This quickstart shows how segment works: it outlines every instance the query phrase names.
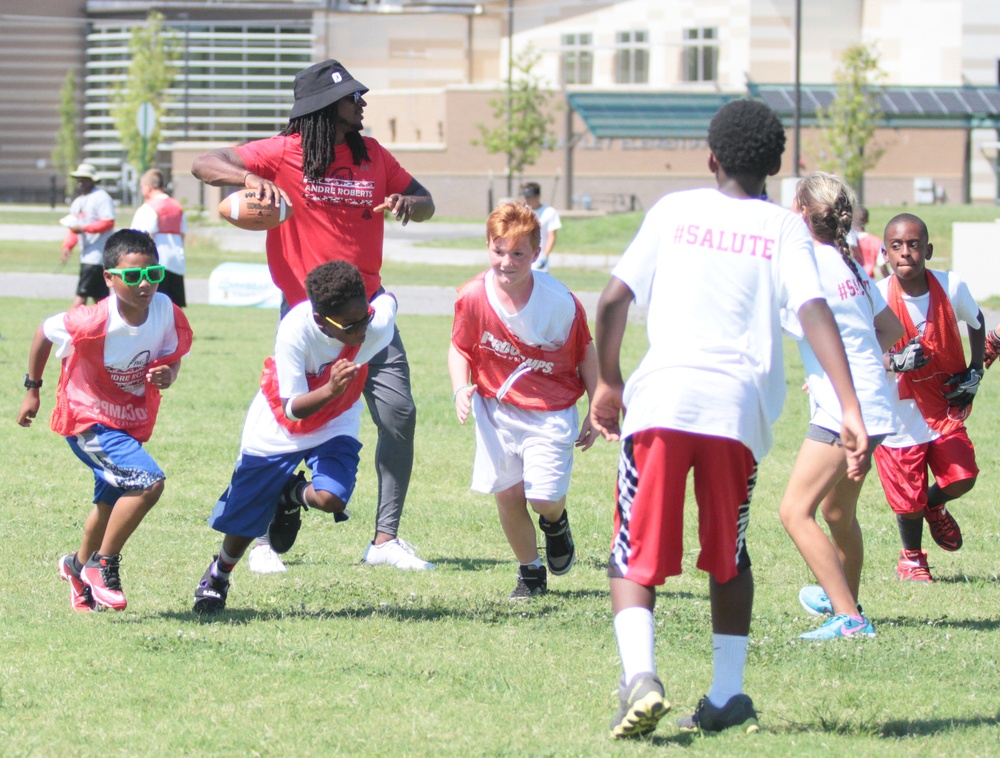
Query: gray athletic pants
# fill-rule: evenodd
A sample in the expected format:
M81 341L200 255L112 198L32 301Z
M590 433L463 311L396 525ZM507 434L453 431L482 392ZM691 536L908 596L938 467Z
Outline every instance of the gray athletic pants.
M399 524L413 466L416 411L410 385L410 374L405 350L397 328L389 345L368 362L368 376L363 393L378 434L375 458L378 480L377 530L394 536L398 533Z

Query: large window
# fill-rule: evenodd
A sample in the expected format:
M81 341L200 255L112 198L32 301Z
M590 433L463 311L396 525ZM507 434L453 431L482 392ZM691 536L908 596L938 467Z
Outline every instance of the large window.
M562 38L562 71L564 84L591 84L593 77L593 50L592 35L588 33L564 34Z
M616 33L616 81L620 84L643 84L648 83L648 62L649 58L648 35L647 31L626 31Z
M684 44L682 55L682 77L684 81L694 82L715 81L718 75L718 36L716 27L685 28L683 32Z

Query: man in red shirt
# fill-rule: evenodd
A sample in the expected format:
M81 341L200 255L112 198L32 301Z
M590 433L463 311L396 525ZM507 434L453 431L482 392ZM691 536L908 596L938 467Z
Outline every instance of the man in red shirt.
M403 223L430 219L435 209L431 194L375 140L361 135L366 88L336 60L323 61L295 75L294 102L288 125L280 135L237 147L214 150L197 158L192 167L193 175L212 186L234 186L256 189L263 202L272 202L280 196L295 209L291 218L267 233L267 259L273 281L283 292L285 303L281 313L305 299L304 280L309 271L324 262L340 258L356 265L363 275L369 300L382 291L380 275L384 229L383 213L388 212ZM397 330L389 347L371 360L364 395L379 432L376 459L379 482L379 502L375 538L367 549L363 561L372 565L385 564L407 569L426 569L434 566L418 558L411 546L396 536L412 469L416 412L411 393L407 357ZM297 524L298 512L286 516ZM279 518L287 512L279 507Z

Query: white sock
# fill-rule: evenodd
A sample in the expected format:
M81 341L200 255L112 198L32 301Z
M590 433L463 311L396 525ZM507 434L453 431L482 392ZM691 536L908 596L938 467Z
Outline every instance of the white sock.
M542 564L540 556L533 561L526 564L521 564L519 565L528 566L534 568L541 568Z
M656 674L654 651L654 624L652 610L637 606L623 609L614 616L614 628L618 644L622 664L625 683L629 683L636 674L648 672Z
M712 634L714 671L712 686L708 694L709 701L716 707L722 707L734 696L743 693L743 678L749 637L732 635Z

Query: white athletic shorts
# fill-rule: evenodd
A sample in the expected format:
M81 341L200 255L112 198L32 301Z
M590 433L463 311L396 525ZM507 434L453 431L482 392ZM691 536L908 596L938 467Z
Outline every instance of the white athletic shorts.
M471 489L482 494L493 494L507 489L523 481L528 500L557 501L568 492L573 462L574 443L579 434L578 412L575 406L559 411L535 411L525 410L473 393L473 412L476 424L476 450Z

